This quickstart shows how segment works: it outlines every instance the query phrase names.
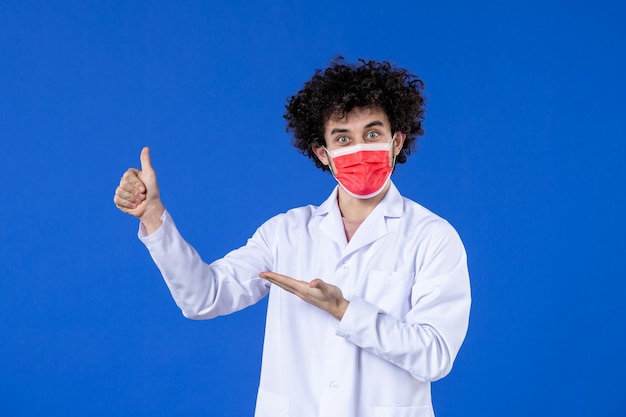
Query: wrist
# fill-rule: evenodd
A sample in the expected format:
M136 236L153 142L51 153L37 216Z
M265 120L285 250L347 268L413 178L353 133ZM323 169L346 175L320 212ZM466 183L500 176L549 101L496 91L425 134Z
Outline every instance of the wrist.
M349 301L344 298L342 298L338 303L334 314L333 315L336 319L340 321L343 317L348 307L349 303Z
M160 228L163 224L162 217L165 210L163 205L160 200L159 200L149 207L147 207L140 220L144 227L146 232L148 235L154 232Z

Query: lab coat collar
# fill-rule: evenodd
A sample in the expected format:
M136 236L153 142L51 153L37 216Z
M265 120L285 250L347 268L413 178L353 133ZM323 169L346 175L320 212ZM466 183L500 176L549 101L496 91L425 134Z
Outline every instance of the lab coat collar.
M355 251L379 239L389 233L388 218L400 218L403 214L403 199L396 187L392 182L385 196L363 222L349 243L347 241L337 199L338 189L338 185L333 191L326 201L317 208L315 215L324 217L319 224L320 230L327 235L343 249L343 256L346 256Z
M402 196L392 181L390 181L390 186L385 196L372 212L381 209L384 216L391 217L402 217L403 211L403 205ZM324 215L333 212L337 213L341 217L340 211L338 205L338 189L339 185L337 185L329 196L315 211L314 215Z

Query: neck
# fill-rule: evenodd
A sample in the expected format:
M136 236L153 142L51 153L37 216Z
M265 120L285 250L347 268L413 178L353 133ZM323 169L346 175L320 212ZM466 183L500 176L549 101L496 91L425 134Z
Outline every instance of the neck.
M340 185L338 188L338 202L341 213L344 218L355 221L363 221L386 195L390 186L390 182L388 182L384 189L377 195L368 199L359 199L349 195Z

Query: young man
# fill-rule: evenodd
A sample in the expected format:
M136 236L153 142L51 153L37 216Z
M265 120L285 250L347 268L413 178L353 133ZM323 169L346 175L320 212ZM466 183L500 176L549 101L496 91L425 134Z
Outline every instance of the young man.
M141 154L141 170L129 169L124 175L113 199L118 208L141 219L139 235L161 272L178 306L187 318L206 319L240 310L269 294L262 368L255 416L332 417L433 416L429 383L447 375L465 336L470 309L470 291L465 250L456 232L447 222L416 203L401 196L389 178L396 163L404 163L414 141L423 134L422 124L424 112L423 83L415 76L386 62L362 61L354 66L338 58L325 71L318 71L288 103L285 117L297 148L314 160L317 166L332 173L339 184L322 205L301 207L278 215L264 223L248 241L246 245L207 265L181 236L161 202L155 173L146 147Z

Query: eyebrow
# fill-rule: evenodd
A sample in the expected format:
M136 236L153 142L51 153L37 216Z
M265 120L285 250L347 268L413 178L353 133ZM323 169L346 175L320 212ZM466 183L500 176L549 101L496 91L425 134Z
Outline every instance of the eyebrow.
M384 126L383 122L379 121L380 120L376 120L369 123L364 126L365 129L368 129L374 126ZM335 128L331 130L330 134L332 135L336 133L343 133L350 132L350 130L345 128Z
M379 121L380 120L376 120L371 122L366 125L365 126L366 129L375 126L384 126L383 122Z

